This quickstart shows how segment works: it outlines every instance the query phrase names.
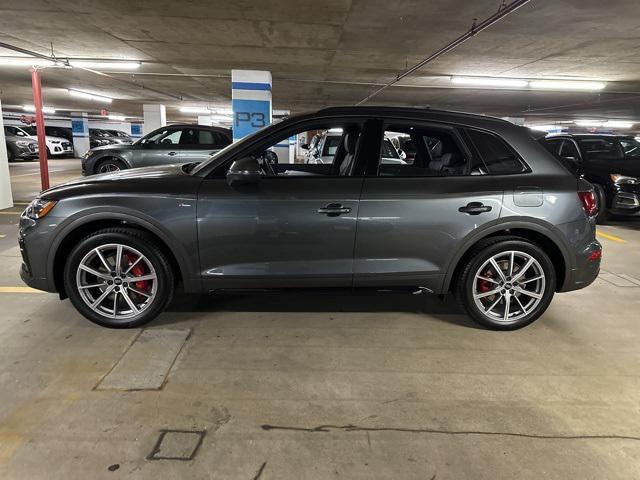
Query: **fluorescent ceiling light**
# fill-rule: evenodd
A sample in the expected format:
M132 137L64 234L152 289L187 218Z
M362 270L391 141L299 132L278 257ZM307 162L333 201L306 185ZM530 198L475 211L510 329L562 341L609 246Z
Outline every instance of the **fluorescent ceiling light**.
M112 99L108 97L103 96L89 93L76 90L72 89L69 89L69 94L76 97L106 103L111 103Z
M137 69L141 66L141 62L129 61L96 61L74 60L69 60L69 64L73 67L87 68L92 69L112 69L133 70Z
M192 113L207 114L211 114L212 112L211 110L205 107L181 107L180 110L183 113Z
M42 109L43 113L52 114L56 112L56 111L53 107L43 106ZM26 104L28 105L23 105L23 110L30 112L35 112L35 106L31 104L32 105Z
M563 128L560 125L546 124L544 125L531 125L527 127L534 130L544 131L548 132L560 130Z
M629 121L628 121L607 120L609 121L604 122L603 126L612 128L616 128L627 129L633 127L634 123Z
M599 120L591 120L588 119L584 120L576 120L575 123L576 125L586 127L599 127L603 125L603 121Z
M452 83L461 85L480 86L508 87L515 88L521 88L525 87L529 84L526 80L509 78L491 77L459 77L455 76L450 78Z
M9 66L19 66L28 67L32 66L45 67L50 67L58 65L54 61L36 57L0 57L0 65Z
M125 121L126 117L125 116L109 114L108 117L110 120L121 121Z
M529 86L534 89L561 90L573 90L596 91L604 89L607 83L603 82L583 81L555 80L533 80L529 82Z

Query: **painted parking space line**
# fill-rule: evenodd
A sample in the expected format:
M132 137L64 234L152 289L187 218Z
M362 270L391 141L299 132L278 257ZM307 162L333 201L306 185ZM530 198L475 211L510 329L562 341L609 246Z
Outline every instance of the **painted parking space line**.
M46 292L28 287L16 286L0 286L0 293L46 293Z
M0 215L11 215L18 216L22 213L20 211L16 211L12 212L8 211L0 211Z
M625 243L627 242L623 239L614 235L608 234L603 232L597 231L596 234L597 236L619 243Z

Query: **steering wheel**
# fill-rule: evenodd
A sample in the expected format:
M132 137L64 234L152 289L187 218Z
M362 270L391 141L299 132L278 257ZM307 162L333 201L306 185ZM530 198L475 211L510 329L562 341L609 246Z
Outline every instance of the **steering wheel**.
M278 176L277 168L278 162L278 158L276 153L270 150L266 150L261 156L262 164L263 169L267 175L272 176Z

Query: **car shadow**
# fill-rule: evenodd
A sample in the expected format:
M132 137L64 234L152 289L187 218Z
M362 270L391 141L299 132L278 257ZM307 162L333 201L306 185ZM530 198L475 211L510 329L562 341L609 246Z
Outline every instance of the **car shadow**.
M611 215L602 226L610 226L622 228L631 230L635 230L640 231L640 215L625 216L619 215Z
M216 312L294 312L305 313L309 312L344 313L411 313L418 314L447 323L474 329L482 329L461 312L453 297L449 295L442 299L435 295L385 294L378 295L344 294L308 294L233 294L197 295L177 294L166 312L181 312L200 313L204 319L207 313ZM170 318L162 316L156 320L154 324L175 324L176 316Z

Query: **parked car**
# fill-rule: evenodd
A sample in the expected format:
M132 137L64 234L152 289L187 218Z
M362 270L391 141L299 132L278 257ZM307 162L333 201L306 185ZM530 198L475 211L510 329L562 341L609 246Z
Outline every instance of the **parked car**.
M640 212L640 143L632 137L598 134L563 134L546 137L543 141L550 151L565 162L567 166L593 184L600 209L596 219L600 222L604 222L609 214L630 215Z
M601 246L595 237L596 200L592 185L568 171L527 129L502 120L483 116L422 109L379 107L335 107L283 120L233 144L202 163L157 166L82 178L42 192L20 216L19 240L23 259L20 275L29 286L68 297L79 312L95 323L111 327L131 327L145 324L164 310L178 285L183 292L278 291L290 294L310 289L361 290L443 294L454 291L463 310L480 325L503 330L519 328L535 320L546 310L555 293L581 289L593 282L600 269ZM280 164L271 147L310 130L341 128L343 132L332 164ZM380 150L384 137L405 133L415 139L418 146L413 164L384 164ZM163 127L146 138L144 145L169 135L181 139L185 130L199 127ZM430 155L425 139L439 139L443 147L438 158Z
M335 129L316 134L312 139L310 145L302 145L302 148L307 150L305 158L305 163L312 164L331 164L342 139L342 133L341 129ZM385 138L382 145L383 153L382 162L386 164L390 164L394 163L401 164L407 163L401 158L400 154L389 138Z
M8 161L15 161L16 159L25 160L32 160L38 158L38 142L30 137L26 137L23 135L16 135L15 130L10 127L5 125L4 128L5 139Z
M72 129L67 127L49 126L45 124L45 131L46 135L51 136L63 138L72 143L73 143L73 136Z
M91 148L84 156L82 162L82 169L83 175L89 175L145 166L175 163L201 162L207 159L213 154L232 143L232 135L230 130L225 128L196 125L172 125L157 129L130 145L120 144Z
M46 135L46 129L45 131L45 138L47 149L47 156L51 157L54 156L73 155L73 144L64 138ZM36 127L28 126L5 126L5 132L8 131L14 136L33 139L37 142L37 132Z
M117 143L110 135L100 129L90 128L89 131L90 144L90 148L102 146L112 145Z
M131 136L119 130L109 129L103 129L103 131L107 132L112 138L116 140L116 143L120 143L129 144L133 143L133 140Z

